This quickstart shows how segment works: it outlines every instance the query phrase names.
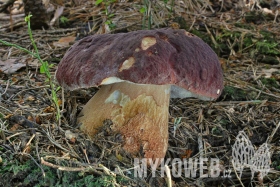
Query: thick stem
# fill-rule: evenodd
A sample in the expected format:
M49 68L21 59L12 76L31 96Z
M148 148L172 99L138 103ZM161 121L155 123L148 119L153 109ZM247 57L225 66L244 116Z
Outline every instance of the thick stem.
M128 152L136 156L139 153L143 150L145 158L164 158L168 144L168 110L170 94L170 85L140 85L124 82L118 83L103 86L85 106L81 112L78 121L81 125L81 129L90 136L94 136L102 125L105 119L109 119L114 123L111 127L113 130L122 134L124 142L123 148Z

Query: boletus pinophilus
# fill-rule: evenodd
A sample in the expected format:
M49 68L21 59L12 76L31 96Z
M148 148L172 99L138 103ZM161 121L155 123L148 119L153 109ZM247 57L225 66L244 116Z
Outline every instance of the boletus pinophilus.
M145 158L164 158L168 145L168 110L170 97L177 98L194 97L205 100L213 100L219 97L223 88L223 76L221 67L217 56L213 50L204 42L199 38L183 30L163 29L155 30L143 30L126 33L95 35L86 37L77 42L68 50L58 66L56 77L60 85L69 91L81 88L100 87L100 89L84 107L78 117L78 123L81 123L81 130L90 136L94 136L102 125L104 120L109 119L113 122L112 130L121 133L124 141L123 147L125 151L135 155L142 150Z

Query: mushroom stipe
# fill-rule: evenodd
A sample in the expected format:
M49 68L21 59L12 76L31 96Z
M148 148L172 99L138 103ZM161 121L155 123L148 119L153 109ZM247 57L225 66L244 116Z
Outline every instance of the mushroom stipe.
M111 128L114 132L118 132L123 136L124 144L123 146L124 150L134 155L138 154L140 149L143 150L144 157L149 158L164 158L167 149L168 141L168 112L170 93L170 85L141 85L125 82L103 85L100 90L96 93L84 107L78 118L78 123L82 123L81 130L90 135L95 135L98 131L103 123L104 120L109 119L113 122Z

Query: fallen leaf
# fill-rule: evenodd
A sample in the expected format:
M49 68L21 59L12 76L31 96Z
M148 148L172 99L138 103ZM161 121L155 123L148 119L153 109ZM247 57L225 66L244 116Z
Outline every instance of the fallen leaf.
M280 71L278 70L280 69L272 68L270 69L262 69L262 74L266 75L265 76L265 78L271 78L272 74L272 73Z
M181 158L186 158L186 159L190 158L193 151L190 149L186 150L185 151L181 156Z
M65 132L65 136L70 142L74 144L76 141L77 134L74 133L69 130L66 130Z
M78 137L76 136L78 135L74 133L69 130L66 130L65 133L65 137L70 140L70 139Z
M19 129L20 127L20 125L19 124L15 124L8 130L13 131L15 131Z
M51 106L46 107L43 111L45 113L49 113L54 112L54 108Z
M6 74L10 74L15 72L21 68L26 66L26 64L22 62L18 59L10 58L12 59L8 59L4 61L0 60L0 70Z
M70 42L74 42L76 38L77 37L70 36L66 36L68 37L63 37L58 40L57 42L53 42L53 46L58 47L68 47Z
M54 16L50 23L51 26L53 26L58 19L62 14L64 9L64 6L57 6L56 9Z
M22 58L9 58L11 59L3 60L0 59L0 71L1 71L6 74L11 74L17 71L23 67L27 67L26 66L28 63L28 66L34 67L38 66L38 60L33 60Z

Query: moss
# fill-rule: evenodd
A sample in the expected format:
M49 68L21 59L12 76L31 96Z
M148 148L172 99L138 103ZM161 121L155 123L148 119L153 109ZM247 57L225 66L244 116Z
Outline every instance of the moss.
M223 127L229 124L231 122L229 120L225 119L221 119L219 122L222 127L223 125Z
M219 127L215 127L211 129L211 131L213 135L218 135L216 136L222 135L223 132L221 128Z
M267 40L270 39L270 40L275 38L275 34L269 31L265 30L262 30L258 32L263 36L263 38Z
M262 55L270 56L275 57L280 55L280 47L273 33L262 29L259 33L262 39L255 37L252 33L243 31L243 29L251 30L256 30L256 27L252 24L238 22L234 24L237 29L232 30L225 29L221 29L213 35L217 43L216 47L206 30L201 26L199 30L194 28L190 31L199 37L212 47L213 50L220 56L228 56L232 49L237 52L244 52L244 50L250 54L252 58L260 62L265 61L265 63L274 64L279 64L279 60L276 58L266 58L264 59ZM263 15L255 12L251 12L253 13L249 13L245 16L248 22L259 22L262 17L263 20ZM229 48L229 42L234 45ZM180 22L180 18L177 18L176 22ZM238 28L242 28L242 29L238 29Z
M245 21L248 23L261 24L264 20L265 22L265 18L264 16L261 12L253 11L247 11L245 14Z
M129 182L122 177L118 177L114 178L114 177L105 175L101 176L87 175L88 174L79 175L79 172L62 171L42 165L42 169L44 170L45 177L42 171L32 160L28 160L22 163L17 161L16 159L11 159L14 161L9 161L8 159L4 157L3 162L1 165L0 176L0 180L2 185L9 186L20 186L24 187L33 186L55 186L59 187L66 186L73 187L71 186L80 187L86 186L89 187L113 187L116 182L124 186Z
M263 40L264 41L260 41L256 43L256 48L260 54L273 55L278 55L280 54L280 50L277 48L279 48L279 44L276 42L275 41Z
M280 171L280 157L279 153L276 153L272 155L272 159L270 160L274 160L271 164L271 168L275 168L276 170Z
M227 38L231 38L233 39L237 37L239 38L241 35L241 33L239 32L233 32L229 30L224 29L220 35L218 37L217 35L217 39L216 37L217 41L221 41L223 39Z
M255 30L255 27L254 26L247 23L244 23L236 22L234 25L237 27L246 29L251 30Z
M279 83L276 79L272 78L262 78L260 79L262 83L262 85L263 83L266 87L271 88L273 87L279 89L280 88Z
M273 65L276 65L280 63L280 62L277 56L263 55L258 55L258 61L262 63Z
M254 43L252 39L252 35L250 34L248 34L244 37L243 42L243 46L244 44L243 48L248 47L252 45Z
M209 36L204 32L194 29L193 28L190 32L195 35L202 39L202 40L210 45L212 44L212 42Z
M215 45L208 34L207 33L206 31L202 31L194 29L193 28L190 32L195 35L202 39L205 42L220 56L221 51L227 50L228 49L227 45L221 45L224 43L218 43L218 46L215 46Z
M181 29L185 29L185 30L189 29L190 25L187 24L186 20L182 17L175 17L173 20L173 22L175 22L179 24L180 28Z
M126 180L118 180L116 181L114 177L113 176L109 176L105 175L99 177L95 177L91 175L87 175L81 179L76 181L72 184L70 183L68 184L64 183L63 186L70 186L81 187L85 186L90 187L112 187L116 186L114 184L115 182L120 182L118 183L123 184L126 185L124 183L128 181ZM116 179L123 179L123 177L119 177Z
M222 97L224 100L239 101L243 101L250 100L255 99L253 98L257 95L256 93L251 91L252 92L248 93L245 91L241 89L231 86L225 86L224 91L223 89Z
M26 173L25 180L24 178L23 184L27 186L31 184L35 184L39 186L54 186L56 183L57 179L57 175L55 171L56 170L45 166L43 166L43 169L45 173L45 177L44 177L42 172L41 169L36 166L32 164L30 164L30 170L27 172Z

